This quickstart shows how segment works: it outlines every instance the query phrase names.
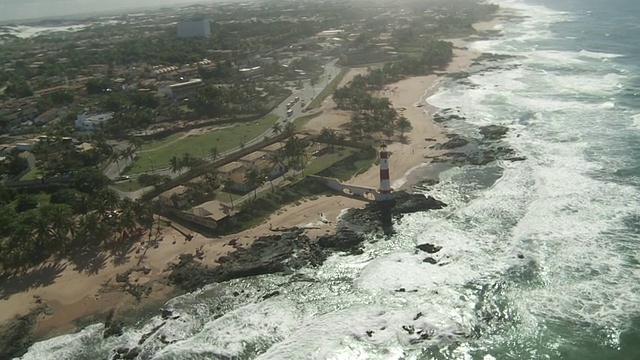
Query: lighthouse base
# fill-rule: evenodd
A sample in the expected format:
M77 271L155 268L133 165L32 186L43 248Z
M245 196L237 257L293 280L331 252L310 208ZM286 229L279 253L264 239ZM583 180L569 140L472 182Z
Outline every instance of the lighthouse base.
M386 201L390 201L395 199L395 194L392 190L391 192L384 192L386 193L380 192L379 191L376 197L376 201L379 202Z

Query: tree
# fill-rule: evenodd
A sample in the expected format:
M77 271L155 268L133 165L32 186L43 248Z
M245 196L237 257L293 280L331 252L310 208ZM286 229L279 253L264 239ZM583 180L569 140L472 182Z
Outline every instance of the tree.
M121 237L122 239L125 237L125 233L129 233L136 229L137 225L136 220L136 215L134 207L134 203L129 199L125 199L121 202L120 207L121 212L118 217L119 227L122 231Z
M34 209L38 206L38 199L33 195L24 193L17 196L15 204L15 208L16 212L21 213L25 212L29 210Z
M264 178L261 173L257 168L253 167L245 174L244 184L247 189L254 188L254 199L257 198L257 188L264 183Z
M219 150L218 150L217 146L215 146L210 149L210 153L213 161L214 161L218 158L219 154Z
M180 172L183 168L183 163L181 160L181 159L174 155L170 160L170 166L171 172L175 174L176 173Z
M282 133L283 129L280 123L279 122L275 122L271 127L271 128L273 132L276 136L281 133Z
M398 129L401 133L401 138L404 138L404 132L410 129L411 128L411 124L409 120L404 116L400 116L397 121L396 125Z
M109 178L104 175L101 171L95 168L87 167L83 168L75 173L72 178L72 183L75 188L85 193L90 194L96 194L101 192L109 186L112 182Z
M285 126L283 130L283 132L287 137L291 137L292 136L296 133L296 129L295 125L291 122L288 122Z

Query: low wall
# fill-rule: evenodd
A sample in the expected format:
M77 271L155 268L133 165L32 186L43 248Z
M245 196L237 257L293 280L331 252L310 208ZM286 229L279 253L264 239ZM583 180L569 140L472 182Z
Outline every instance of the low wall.
M308 176L314 178L342 195L348 196L356 198L367 201L374 201L381 200L384 196L375 189L367 187L342 183L338 179L319 176L313 175Z

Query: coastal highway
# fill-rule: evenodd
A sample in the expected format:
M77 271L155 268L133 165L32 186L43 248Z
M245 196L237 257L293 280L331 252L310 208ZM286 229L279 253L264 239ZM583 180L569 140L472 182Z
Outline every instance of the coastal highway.
M292 94L269 113L278 116L277 122L283 127L289 122L303 115L301 103L304 99L306 106L318 95L322 92L327 85L340 73L341 68L336 65L338 59L334 59L324 65L323 73L322 73L314 86L312 87L309 80L303 81L303 88L298 90L294 90ZM129 164L129 160L122 159L117 162L109 163L104 172L106 176L113 180L117 179L119 175L119 170L124 168ZM153 174L166 175L172 178L176 177L183 172L172 173L169 167L164 164L158 164ZM276 135L270 127L269 129L255 138L246 140L245 146L252 145L264 139L265 135L271 137ZM113 188L120 196L134 199L140 197L143 193L143 189L129 193ZM217 157L224 157L234 153L240 150L240 145L220 153ZM287 116L287 104L295 99L295 97L299 97L300 101L296 102L292 108L293 112L290 116ZM131 174L130 180L136 179L140 174ZM212 157L206 157L205 160L212 160Z

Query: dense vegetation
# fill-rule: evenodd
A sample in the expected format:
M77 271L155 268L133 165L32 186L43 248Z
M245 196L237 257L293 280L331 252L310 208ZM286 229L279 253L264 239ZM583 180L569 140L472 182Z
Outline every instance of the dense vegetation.
M26 191L20 192L0 185L0 268L6 271L40 263L54 255L58 257L69 257L73 260L86 251L92 251L106 247L110 248L125 244L138 228L138 223L150 226L154 209L148 204L119 199L116 194L107 187L111 182L98 170L86 168L73 175L68 186L52 186L48 188L46 197L37 196ZM90 266L90 261L86 264L75 263L79 267Z
M419 57L407 56L397 61L386 63L382 68L370 70L366 75L356 75L350 83L334 91L333 98L338 108L354 111L349 126L351 136L355 138L374 133L382 133L390 138L397 129L402 134L410 128L410 122L403 116L399 115L397 110L392 107L388 98L384 97L380 98L372 95L370 91L382 90L386 84L392 83L402 79L407 76L424 75L430 74L435 70L444 68L451 60L453 55L453 47L450 42L440 41L431 41Z

